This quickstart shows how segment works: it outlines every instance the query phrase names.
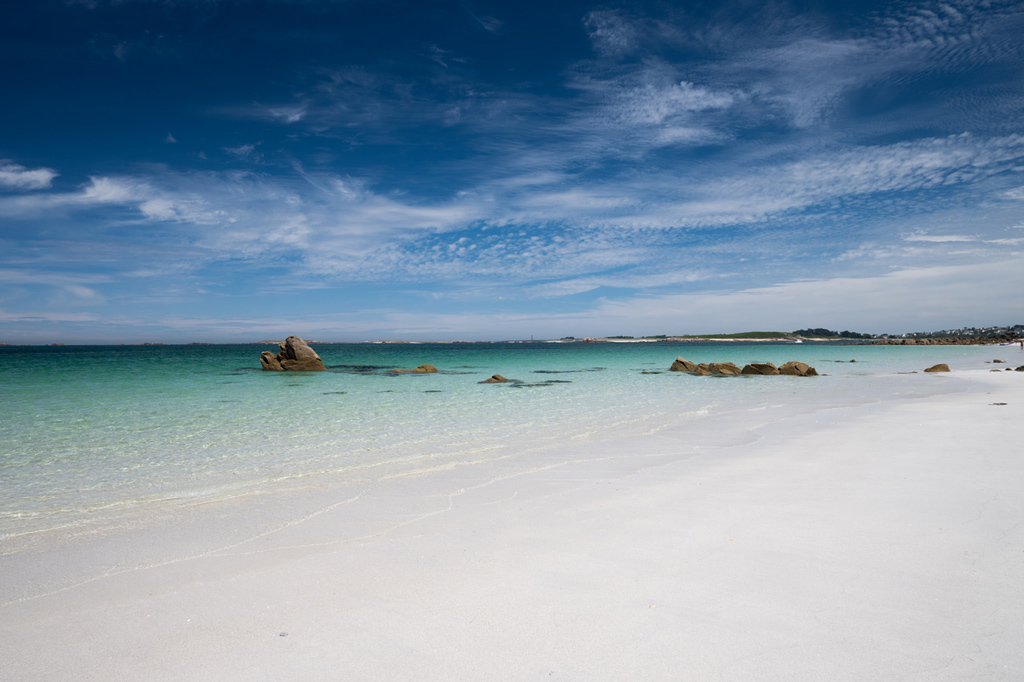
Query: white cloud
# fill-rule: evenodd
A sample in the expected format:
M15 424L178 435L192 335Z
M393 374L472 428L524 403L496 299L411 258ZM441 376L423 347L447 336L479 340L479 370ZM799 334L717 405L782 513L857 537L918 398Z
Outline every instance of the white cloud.
M89 313L41 312L11 312L0 310L0 321L11 324L20 323L61 322L93 322L100 319L97 315Z
M730 93L716 92L685 80L665 87L657 87L651 84L629 89L621 95L620 100L616 107L616 113L624 121L646 124L657 125L688 113L727 108L734 102L735 96Z
M761 328L787 331L811 325L878 333L944 328L953 320L969 320L990 324L994 321L1020 319L1024 314L1024 305L1016 299L993 295L993 291L1018 291L1024 288L1024 272L1018 257L1007 260L961 266L946 266L900 270L874 277L849 277L795 282L742 290L631 298L627 300L605 302L579 321L594 334L636 333L640 331L618 332L612 330L650 330L642 333L699 333L712 331L735 332Z
M953 242L970 242L977 241L977 238L963 235L938 235L914 234L904 238L905 241L918 242L946 243Z
M239 158L243 159L251 156L255 150L255 145L251 144L245 144L234 147L225 147L224 150L230 154Z
M294 106L268 107L267 110L272 118L288 123L296 123L301 121L307 116L307 109L306 105L298 105Z
M47 168L30 169L8 160L0 160L0 188L11 189L21 191L47 189L51 187L52 181L59 173Z

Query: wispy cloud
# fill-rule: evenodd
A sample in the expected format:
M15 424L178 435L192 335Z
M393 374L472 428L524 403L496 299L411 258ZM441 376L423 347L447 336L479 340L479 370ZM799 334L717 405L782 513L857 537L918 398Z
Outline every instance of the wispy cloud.
M590 12L582 19L595 50L603 55L610 56L616 56L629 53L636 48L639 37L638 32L633 22L623 18L619 11L611 9L603 9Z
M52 180L59 174L52 170L47 168L29 169L21 165L8 160L0 160L0 188L23 191L46 189L51 188Z

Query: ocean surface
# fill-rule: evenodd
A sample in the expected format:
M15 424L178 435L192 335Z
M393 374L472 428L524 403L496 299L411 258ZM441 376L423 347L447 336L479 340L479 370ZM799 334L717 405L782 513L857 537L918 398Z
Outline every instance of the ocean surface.
M871 401L881 391L911 397L953 389L936 375L908 374L942 361L957 369L1007 368L985 363L1002 356L1012 367L1024 363L1018 348L739 343L699 344L649 343L462 343L458 344L322 344L314 346L329 369L321 373L261 372L259 354L276 346L246 345L5 347L0 352L0 555L21 538L84 532L182 506L206 504L281 490L376 480L502 458L514 465L517 457L570 443L582 458L601 439L640 436L685 422L697 429L710 415L767 404L828 407ZM828 377L696 377L666 371L677 355L698 362L804 361ZM439 374L388 374L389 369L415 367L425 362L439 367ZM496 373L520 382L488 385L478 383Z

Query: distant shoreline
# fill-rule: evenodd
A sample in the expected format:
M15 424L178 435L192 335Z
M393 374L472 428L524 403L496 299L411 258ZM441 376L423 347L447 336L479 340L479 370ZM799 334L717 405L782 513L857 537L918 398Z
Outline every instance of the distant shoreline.
M305 339L310 345L385 345L462 344L466 345L485 344L565 344L598 343L633 344L648 343L697 344L705 343L772 344L799 344L804 343L846 345L995 345L1020 342L1020 338L1013 338L1009 335L985 337L947 336L938 337L886 336L875 338L837 337L815 337L791 335L762 336L763 332L746 332L730 335L702 335L639 337L620 336L583 338L567 337L556 339L512 339L491 341L483 340L470 341L462 340L429 341L415 340L327 341L323 340ZM260 340L256 341L222 342L163 342L113 343L22 343L0 342L0 348L31 347L35 348L54 347L103 347L107 346L130 347L216 346L239 345L277 346L284 340Z

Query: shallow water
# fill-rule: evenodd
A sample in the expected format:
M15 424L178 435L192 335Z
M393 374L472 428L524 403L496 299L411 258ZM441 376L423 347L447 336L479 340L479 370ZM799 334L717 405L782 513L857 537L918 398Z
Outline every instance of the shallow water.
M699 421L713 413L765 404L839 405L868 402L881 387L911 397L945 389L932 375L898 375L944 361L954 369L979 369L1001 353L1011 366L1024 363L1019 349L988 347L878 347L805 344L527 343L519 344L335 344L315 346L329 370L322 373L269 373L259 370L259 355L268 345L0 347L0 401L5 417L0 426L0 541L32 533L115 523L159 510L289 488L376 479L474 461L515 457L556 444L577 443L582 456L603 437L649 433L681 420ZM709 378L665 371L679 355L697 362L805 361L830 376L808 379L789 377ZM438 375L388 374L390 368L411 368L425 362L440 368ZM485 385L478 383L497 372L520 383Z

